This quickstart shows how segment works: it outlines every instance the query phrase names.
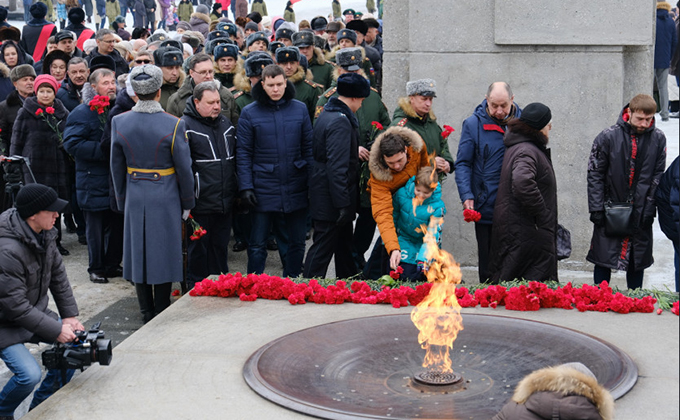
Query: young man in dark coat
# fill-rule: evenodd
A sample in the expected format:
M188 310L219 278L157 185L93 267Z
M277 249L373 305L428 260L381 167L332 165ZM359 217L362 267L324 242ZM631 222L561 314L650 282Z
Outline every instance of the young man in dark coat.
M33 58L35 62L40 61L46 53L47 38L55 35L57 31L57 27L44 19L48 11L45 3L37 2L30 6L30 11L32 18L23 28L20 44L23 50ZM42 40L39 47L39 40ZM43 31L44 26L46 29Z
M591 247L586 259L595 264L594 281L596 285L605 280L610 281L612 269L626 272L627 285L629 289L641 288L643 284L644 269L653 263L652 251L653 239L652 227L656 212L655 192L665 168L666 150L666 139L664 133L655 126L654 118L656 103L650 95L638 94L623 109L616 124L600 133L594 141L589 158L587 179L590 219L594 225ZM605 206L607 202L622 203L629 201L629 193L632 194L633 211L629 225L632 233L624 237L607 235L605 231Z
M170 97L178 91L185 81L186 77L184 71L182 70L183 56L182 52L172 47L161 47L153 52L155 65L162 69L163 75L163 85L161 89L161 98L160 103L163 108L167 110L167 104Z
M13 419L14 412L24 399L29 396L41 378L42 371L33 354L25 347L23 343L53 342L68 343L76 338L74 331L85 329L77 319L78 308L72 292L63 262L56 245L57 233L54 224L58 215L68 203L64 200L59 199L55 191L41 184L28 184L21 189L17 195L15 206L0 215L0 264L1 268L0 277L0 356L13 375L0 393L0 418ZM49 370L40 388L35 393L30 408L34 408L61 387L61 369ZM48 290L52 296L59 311L58 315L48 308ZM67 372L67 380L74 374L72 369Z
M503 142L503 137L506 131L508 121L521 116L521 110L517 104L513 102L514 96L509 85L504 82L495 82L490 85L483 101L463 123L456 161L455 179L463 208L475 210L481 214L481 219L475 223L475 232L477 243L479 275L479 281L483 283L489 278L488 266L491 243L493 214L504 155L506 148Z
M96 36L97 48L93 49L86 58L86 59L90 64L94 58L101 56L107 56L113 59L115 63L115 72L116 78L123 74L129 73L130 69L128 64L118 51L114 48L115 42L114 32L109 29L104 28L97 31Z
M521 116L510 121L504 141L507 148L503 160L496 202L494 209L494 220L499 221L493 229L489 268L490 281L496 285L501 281L511 281L517 279L541 281L557 280L556 230L557 226L557 187L549 151L546 146L548 142L552 117L550 109L542 103L533 103L526 106Z
M113 71L106 69L96 69L89 78L90 85L83 89L83 103L70 112L64 135L64 147L75 160L76 172L76 180L75 185L78 204L83 211L86 223L86 234L89 258L88 272L92 283L108 283L108 278L122 276L120 265L122 258L123 215L111 211L109 204L109 162L101 151L100 144L104 126L97 109L93 110L89 103L96 95L109 97L110 104L104 112L110 110L116 98L116 85Z
M352 223L358 206L359 140L359 124L355 114L371 91L369 81L359 74L348 73L340 76L337 81L338 97L332 97L324 107L324 111L316 122L314 128L313 151L314 162L310 178L310 207L314 230L314 242L307 254L305 264L304 277L325 278L330 259L335 257L335 270L337 278L348 278L359 272L352 255L353 231Z
M679 158L676 157L664 174L661 179L655 195L659 216L659 223L662 230L667 237L672 241L675 253L674 259L675 267L675 284L676 292L680 290L679 271L680 227L680 175L679 171L680 167Z
M57 94L57 99L59 99L70 112L82 103L81 92L90 75L90 72L87 61L83 58L79 57L75 57L68 61L67 70L67 78L62 82Z
M185 123L172 115L165 113L159 103L163 79L162 72L158 67L147 64L133 68L130 75L130 82L139 101L130 111L115 117L111 124L111 170L118 210L125 213L123 259L123 278L134 281L144 322L148 321L169 306L172 282L183 282L181 222L186 220L195 203L190 151L185 134Z
M187 102L182 119L185 123L196 184L196 205L192 211L192 216L207 232L204 236L189 242L188 253L189 257L187 282L189 290L198 282L212 274L228 273L229 269L227 261L232 217L232 209L238 193L236 173L235 146L236 142L235 129L231 123L221 112L221 105L218 82L214 81L207 81L196 85L193 94Z
M277 242L288 246L284 258L283 276L297 277L301 273L305 248L306 218L308 203L308 176L312 163L312 127L307 109L304 104L294 99L295 91L291 83L286 80L283 69L276 65L269 65L262 71L262 81L254 86L252 92L255 101L243 109L238 125L237 160L238 180L242 201L252 209L251 214L252 228L250 234L248 252L248 273L264 273L267 254L266 244L272 223L276 224ZM287 237L278 233L282 227ZM279 226L281 220L285 226Z

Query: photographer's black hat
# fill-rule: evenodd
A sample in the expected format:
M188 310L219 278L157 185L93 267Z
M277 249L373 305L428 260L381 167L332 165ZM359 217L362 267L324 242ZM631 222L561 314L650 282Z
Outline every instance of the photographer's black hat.
M68 202L59 198L56 192L50 187L40 184L35 183L23 186L19 191L16 197L15 206L20 216L24 220L42 211L54 211L61 212L68 204Z

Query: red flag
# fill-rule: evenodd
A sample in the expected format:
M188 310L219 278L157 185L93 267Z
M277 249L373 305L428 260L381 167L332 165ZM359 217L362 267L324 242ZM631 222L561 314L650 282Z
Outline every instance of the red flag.
M290 0L291 4L294 4L302 0Z

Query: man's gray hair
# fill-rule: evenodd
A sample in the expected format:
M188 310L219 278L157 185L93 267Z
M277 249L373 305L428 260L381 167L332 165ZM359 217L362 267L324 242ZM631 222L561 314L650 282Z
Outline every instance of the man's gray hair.
M88 67L88 63L87 62L84 58L80 57L74 57L70 59L67 65L67 69L71 67L73 65L75 65L83 63Z
M104 68L100 68L95 70L95 71L91 73L88 80L91 85L96 85L98 84L100 79L105 76L111 76L115 78L115 73L109 69Z
M495 82L490 85L489 86L487 90L486 97L488 98L496 86L497 85L499 85L503 87L507 93L508 94L508 98L512 98L513 97L513 93L511 88L509 84L505 82Z
M114 35L114 33L112 30L105 28L98 30L96 33L95 39L99 41L103 40L103 38L107 35Z
M203 97L204 92L207 91L215 92L219 92L219 88L218 83L220 82L214 81L205 81L200 83L194 88L193 92L193 96L195 100L201 101Z

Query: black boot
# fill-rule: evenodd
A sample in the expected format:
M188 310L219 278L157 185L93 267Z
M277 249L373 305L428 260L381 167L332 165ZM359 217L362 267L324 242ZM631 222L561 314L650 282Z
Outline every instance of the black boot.
M151 285L145 284L135 283L135 288L137 293L138 301L140 306L140 310L143 316L143 320L144 324L148 323L155 315L155 311L153 294L153 290Z

